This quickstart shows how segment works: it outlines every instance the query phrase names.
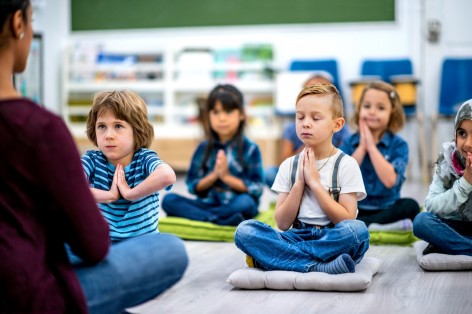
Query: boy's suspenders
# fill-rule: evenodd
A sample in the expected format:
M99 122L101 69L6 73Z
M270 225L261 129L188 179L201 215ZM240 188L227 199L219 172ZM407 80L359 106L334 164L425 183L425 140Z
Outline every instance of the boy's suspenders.
M331 187L329 188L329 192L335 201L337 202L339 198L339 196L341 189L338 185L338 170L341 159L345 156L345 152L341 152L339 156L337 158L334 165L332 173L331 183ZM295 182L297 173L298 162L299 160L300 154L297 154L294 158L292 162L291 169L291 175L290 173L292 187Z

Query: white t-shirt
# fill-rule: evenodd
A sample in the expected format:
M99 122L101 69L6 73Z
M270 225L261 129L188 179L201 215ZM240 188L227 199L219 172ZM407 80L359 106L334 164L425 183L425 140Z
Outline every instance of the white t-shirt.
M345 155L342 159L338 167L338 187L340 187L340 194L353 193L357 193L357 200L360 201L366 197L366 193L360 168L356 160L349 155ZM306 185L304 191L302 198L298 218L301 221L309 224L326 225L331 222L321 208L313 192ZM291 168L295 155L283 161L281 164L273 185L272 190L279 193L288 193L291 189L292 185L291 180ZM331 185L332 173L337 158L341 153L340 149L327 161L328 158L321 160L317 160L317 167L319 168L324 165L320 171L320 182L328 192ZM300 161L296 173L300 170Z

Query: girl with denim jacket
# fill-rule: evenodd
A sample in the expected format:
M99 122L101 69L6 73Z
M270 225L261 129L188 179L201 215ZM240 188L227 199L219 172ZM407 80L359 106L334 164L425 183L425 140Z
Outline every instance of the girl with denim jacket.
M393 86L382 81L376 81L369 84L363 91L359 102L355 109L353 122L360 129L343 142L341 149L348 154L355 158L360 166L367 194L366 198L359 203L359 210L358 219L364 221L370 230L411 230L412 221L419 212L419 204L413 199L400 197L401 187L405 180L405 172L408 161L408 143L395 133L403 127L405 118L400 98Z
M445 143L436 163L435 173L425 203L426 212L421 213L415 218L413 228L415 236L424 240L429 243L422 254L427 254L435 252L456 255L467 255L472 256L472 156L472 98L461 105L455 119L455 140Z
M229 84L218 85L211 91L207 100L206 107L203 111L207 137L197 148L193 156L186 180L187 186L190 193L196 195L195 199L172 193L167 194L163 199L162 206L167 215L181 217L199 221L206 221L221 225L237 225L244 220L252 218L257 215L260 197L262 194L264 185L263 181L264 177L261 154L258 145L244 135L244 130L246 119L244 108L243 95L237 88Z

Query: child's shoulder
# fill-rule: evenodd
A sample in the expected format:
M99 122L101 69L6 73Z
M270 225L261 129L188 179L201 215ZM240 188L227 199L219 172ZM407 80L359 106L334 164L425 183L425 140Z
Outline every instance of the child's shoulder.
M243 136L242 141L244 145L253 146L257 146L258 148L258 144L253 140L246 136Z
M297 154L296 154L287 158L280 164L279 169L287 168L291 169L293 165L298 166L298 162L301 153Z
M89 158L94 160L97 159L101 159L106 158L102 151L98 150L87 150L83 156L81 157L84 158Z
M153 150L146 148L141 148L135 151L133 159L140 159L150 157L157 157L157 153Z
M396 145L406 143L406 141L403 137L398 134L387 131L384 137L385 141L386 139L390 145Z
M335 164L338 159L339 161L339 166L343 166L344 167L340 170L348 171L353 167L359 168L359 166L356 160L350 155L346 153L342 150L338 148L338 152L335 154L333 162Z

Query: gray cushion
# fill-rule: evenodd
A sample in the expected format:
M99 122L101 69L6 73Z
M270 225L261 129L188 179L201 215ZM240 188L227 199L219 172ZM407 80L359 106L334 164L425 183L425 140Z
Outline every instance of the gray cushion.
M472 270L472 256L462 255L453 255L434 253L423 255L423 250L427 247L428 243L421 240L414 243L414 247L416 251L417 260L421 268L428 270L434 271L449 270Z
M250 289L263 289L265 288L277 290L308 290L331 291L357 291L364 290L370 285L372 278L378 271L382 263L380 259L372 257L365 257L356 267L355 273L348 273L335 275L319 272L302 273L290 271L264 271L259 269L247 267L234 272L228 277L227 282L237 288Z

